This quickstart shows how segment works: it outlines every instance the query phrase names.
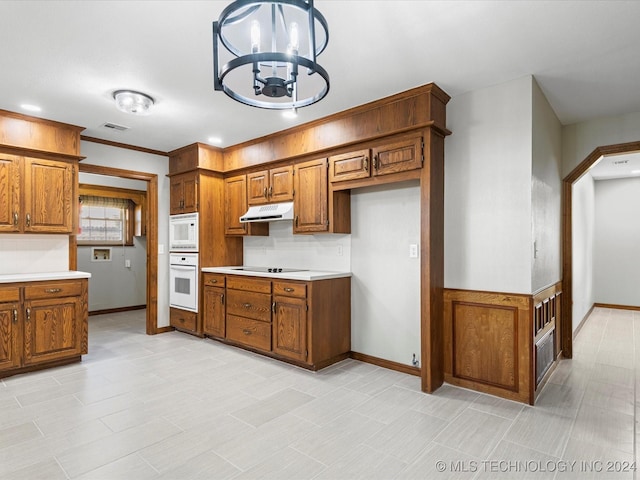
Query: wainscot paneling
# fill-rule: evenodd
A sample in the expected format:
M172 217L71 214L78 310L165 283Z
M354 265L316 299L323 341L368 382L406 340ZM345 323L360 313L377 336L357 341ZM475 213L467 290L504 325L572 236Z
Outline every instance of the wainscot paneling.
M557 332L561 322L561 282L529 295L491 292L445 289L444 293L445 381L455 385L526 403L533 404L537 393L552 371L560 352Z

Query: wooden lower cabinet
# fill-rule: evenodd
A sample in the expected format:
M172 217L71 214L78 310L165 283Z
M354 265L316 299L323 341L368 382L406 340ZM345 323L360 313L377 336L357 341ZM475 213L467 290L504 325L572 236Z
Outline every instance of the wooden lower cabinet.
M198 327L197 323L198 317L198 313L171 307L170 310L170 326L171 326L179 330L185 331L192 334L198 335Z
M351 282L349 277L312 281L298 281L261 278L227 274L224 295L221 287L209 287L211 298L205 294L204 324L218 325L224 312L225 332L220 334L221 328L204 331L207 335L235 345L310 369L317 370L348 357L350 350L351 326Z
M208 273L203 273L203 334L210 336L224 338L226 333L225 308L225 279L224 275L220 275Z
M81 359L81 355L88 353L88 338L87 279L22 283L0 288L0 376L6 376L41 367L51 366Z

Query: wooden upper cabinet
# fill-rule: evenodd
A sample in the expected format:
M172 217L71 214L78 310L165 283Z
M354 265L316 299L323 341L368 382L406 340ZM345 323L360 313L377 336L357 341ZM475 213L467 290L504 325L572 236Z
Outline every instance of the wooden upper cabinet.
M373 168L373 175L381 175L422 168L423 154L422 136L399 136L389 142L372 148Z
M73 229L74 198L77 191L77 184L74 165L69 163L49 160L25 158L24 170L25 174L24 195L24 232L35 233L71 233Z
M361 179L422 168L423 156L423 144L421 136L414 134L410 135L401 135L389 138L374 144L369 148L329 156L329 181L333 183L343 181Z
M256 205L270 203L290 201L293 200L293 165L280 167L247 174L247 185L248 195L247 200L249 205Z
M198 211L198 173L196 171L172 176L170 182L170 214L192 213Z
M0 232L16 232L20 231L20 217L21 213L20 204L20 170L22 158L9 155L0 155Z
M357 150L358 151L335 155L329 157L329 181L332 182L365 178L370 176L370 149Z
M45 233L72 233L74 228L74 200L77 196L77 180L75 162L70 162L4 155L0 159L0 232Z
M225 235L260 236L268 236L269 232L268 223L241 223L239 218L247 212L247 175L237 176L226 178L224 182L224 222L225 226L224 231Z
M294 189L296 193L294 197L294 220L293 229L294 233L304 233L325 232L329 230L328 204L328 185L327 174L328 162L326 158L319 159L296 164L294 168Z

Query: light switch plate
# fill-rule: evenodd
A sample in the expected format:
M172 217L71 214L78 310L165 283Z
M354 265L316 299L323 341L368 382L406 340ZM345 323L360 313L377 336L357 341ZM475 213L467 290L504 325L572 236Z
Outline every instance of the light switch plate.
M418 245L416 244L410 244L409 247L409 257L412 258L418 258Z

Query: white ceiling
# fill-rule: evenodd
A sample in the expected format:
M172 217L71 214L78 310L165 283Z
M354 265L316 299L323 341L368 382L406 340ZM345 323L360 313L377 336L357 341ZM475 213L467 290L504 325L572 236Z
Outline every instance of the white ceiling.
M316 0L316 8L327 18L330 34L329 47L317 60L331 75L331 89L325 100L300 110L297 120L285 120L279 112L246 107L213 90L211 25L229 1L0 1L0 110L21 111L20 104L29 103L43 107L38 116L86 127L85 135L166 152L196 142L207 143L209 136L222 137L221 146L233 145L434 81L452 96L529 75L534 75L563 125L598 117L640 111L640 27L640 1L412 1ZM153 115L139 118L116 111L111 92L122 88L144 91L157 100ZM107 122L130 126L127 132L115 132L100 126Z

